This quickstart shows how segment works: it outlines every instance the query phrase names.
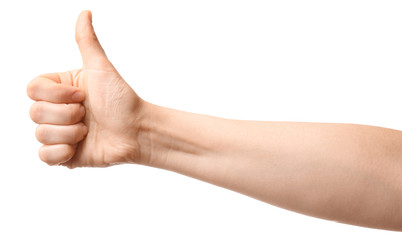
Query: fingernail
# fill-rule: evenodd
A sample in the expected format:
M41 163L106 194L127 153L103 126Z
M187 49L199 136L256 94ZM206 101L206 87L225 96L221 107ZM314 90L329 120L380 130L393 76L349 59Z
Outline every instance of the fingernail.
M84 100L84 96L83 92L79 91L75 92L72 96L72 100L76 102L80 102L80 101Z

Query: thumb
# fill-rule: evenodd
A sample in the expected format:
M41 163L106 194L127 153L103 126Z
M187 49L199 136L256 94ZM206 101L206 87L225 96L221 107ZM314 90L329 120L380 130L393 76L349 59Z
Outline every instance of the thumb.
M82 58L84 68L91 68L98 69L113 68L112 64L109 61L94 31L92 24L92 15L90 11L87 10L80 13L76 25L75 34L75 38L79 48Z

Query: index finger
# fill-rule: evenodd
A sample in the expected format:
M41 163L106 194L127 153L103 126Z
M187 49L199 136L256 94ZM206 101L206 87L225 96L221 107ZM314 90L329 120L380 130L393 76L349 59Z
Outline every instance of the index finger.
M59 78L52 74L45 74L35 78L28 84L27 89L27 93L30 98L36 101L46 101L56 103L73 103L80 102L84 100L84 95L83 91L78 88L74 86L63 84L61 83Z

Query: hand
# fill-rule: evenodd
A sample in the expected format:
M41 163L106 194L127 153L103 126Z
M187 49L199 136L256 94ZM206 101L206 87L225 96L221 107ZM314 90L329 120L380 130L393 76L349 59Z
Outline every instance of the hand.
M29 83L27 91L30 98L36 101L31 107L30 114L33 121L39 124L36 131L36 136L39 141L44 144L39 151L39 155L42 160L50 165L63 165L70 168L81 167L102 167L131 161L139 158L139 148L136 140L140 126L141 112L143 102L124 80L110 62L100 44L93 29L91 12L83 11L78 18L76 26L76 40L82 56L83 64L82 69L60 73L44 74L34 79Z

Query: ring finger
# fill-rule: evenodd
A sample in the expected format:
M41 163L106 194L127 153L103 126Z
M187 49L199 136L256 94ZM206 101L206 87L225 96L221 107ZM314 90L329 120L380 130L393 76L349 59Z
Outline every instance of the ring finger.
M71 125L62 125L40 124L37 126L35 135L39 142L49 145L52 144L74 144L80 142L86 135L88 130L86 126L82 123Z
M67 125L74 124L80 121L84 117L85 113L85 109L83 105L78 103L64 104L57 104L44 101L39 101L34 103L31 107L30 112L31 119L35 122L39 124L48 124Z

